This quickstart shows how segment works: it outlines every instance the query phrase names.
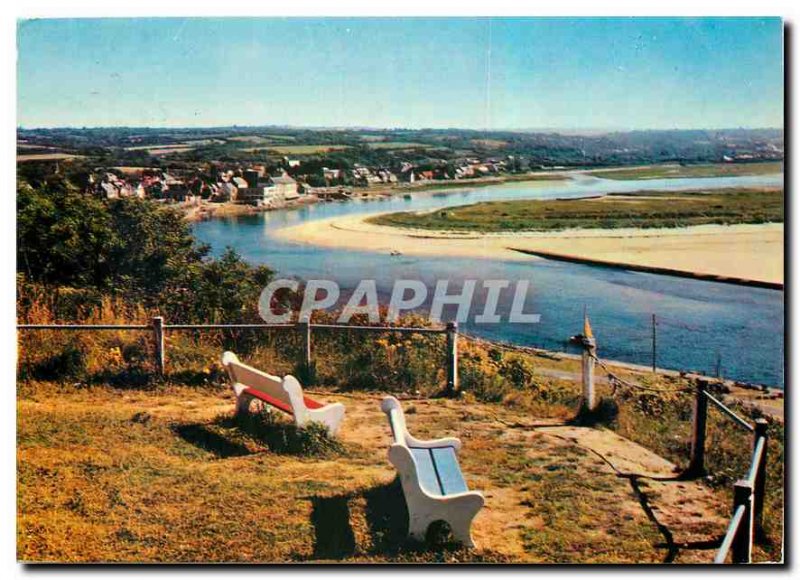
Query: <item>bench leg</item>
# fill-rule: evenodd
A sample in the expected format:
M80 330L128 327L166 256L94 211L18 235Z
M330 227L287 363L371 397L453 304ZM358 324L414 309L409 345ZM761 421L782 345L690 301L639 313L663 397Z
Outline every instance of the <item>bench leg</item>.
M409 536L413 539L420 542L424 542L426 538L428 528L434 520L417 516L409 515Z
M448 522L451 528L454 539L466 547L471 548L476 546L471 534L471 525L474 518L477 514L477 510L471 513L465 513L457 515L451 515Z
M429 526L436 521L444 521L449 525L453 536L456 541L469 548L476 547L471 534L471 526L472 522L484 504L483 497L477 494L450 500L445 500L432 506L426 506L409 512L409 534L413 539L421 542L425 541Z
M254 398L246 394L242 394L244 395L237 396L236 405L235 416L240 417L249 414L249 409L253 399Z

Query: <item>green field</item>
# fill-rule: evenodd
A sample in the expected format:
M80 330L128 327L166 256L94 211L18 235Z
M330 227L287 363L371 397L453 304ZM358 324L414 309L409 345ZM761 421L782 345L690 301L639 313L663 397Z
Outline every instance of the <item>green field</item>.
M351 146L340 144L322 144L318 145L271 145L264 148L268 149L271 152L282 154L308 155L348 149Z
M367 146L371 149L396 150L423 148L433 148L434 146L427 144L414 142L383 141L385 142L370 142Z
M638 180L676 178L695 178L774 174L783 172L783 166L782 162L760 162L756 163L685 165L661 165L597 171L589 172L590 175L606 179L623 180Z
M85 156L67 153L53 152L49 152L47 153L30 153L18 155L16 158L17 162L40 161L57 161L80 158Z
M367 220L377 224L420 229L491 232L512 231L547 231L577 228L587 229L636 227L640 228L681 227L692 225L783 222L783 191L776 189L726 189L709 192L679 192L642 191L629 194L613 194L599 198L566 200L525 200L481 203L424 213L400 212L377 216Z

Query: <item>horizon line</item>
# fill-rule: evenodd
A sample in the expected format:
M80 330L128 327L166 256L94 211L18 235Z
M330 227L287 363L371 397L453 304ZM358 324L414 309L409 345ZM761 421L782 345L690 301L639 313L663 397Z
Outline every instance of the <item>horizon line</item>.
M387 127L360 125L306 125L274 124L252 125L226 124L224 125L177 125L173 126L161 125L62 125L27 127L20 125L16 127L16 131L59 130L137 129L177 130L188 129L208 130L221 129L295 129L315 131L327 130L336 131L360 130L365 131L468 131L489 133L496 132L527 133L560 133L569 132L624 133L652 131L668 132L673 131L735 131L739 130L754 131L785 131L785 126L678 127L667 128L649 127L645 128L601 127L577 127L573 128L559 127L505 128L436 127L405 127L399 126Z

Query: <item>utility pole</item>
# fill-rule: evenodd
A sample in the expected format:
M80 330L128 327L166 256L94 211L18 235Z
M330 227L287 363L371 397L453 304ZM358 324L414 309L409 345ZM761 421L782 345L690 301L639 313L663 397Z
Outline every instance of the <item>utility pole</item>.
M655 373L657 366L657 359L656 357L657 349L656 316L654 312L652 315L652 372Z

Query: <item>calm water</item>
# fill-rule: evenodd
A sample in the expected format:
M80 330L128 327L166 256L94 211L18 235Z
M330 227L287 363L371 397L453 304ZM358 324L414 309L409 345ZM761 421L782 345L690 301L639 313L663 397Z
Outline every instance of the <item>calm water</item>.
M465 332L520 344L570 351L567 338L581 331L584 305L588 310L602 357L646 364L652 363L651 314L657 314L657 362L660 367L715 373L718 363L723 376L742 380L783 386L783 292L543 260L517 261L400 256L313 247L279 241L270 234L276 229L303 222L350 214L405 210L417 210L495 200L565 198L644 189L678 190L692 188L717 188L748 185L783 185L783 175L724 178L613 181L577 174L570 181L519 183L441 192L418 192L411 199L395 198L387 200L321 204L296 209L196 223L197 238L211 245L216 254L231 245L251 263L265 263L285 277L336 279L343 288L352 288L363 278L377 279L380 294L388 294L396 278L424 280L431 288L437 279L450 279L453 293L464 278L530 280L530 289L525 311L541 314L540 324L477 325L471 321L462 325ZM503 295L498 310L506 314L510 309L510 296ZM482 311L482 306L473 309L474 314ZM482 304L479 295L473 304Z

